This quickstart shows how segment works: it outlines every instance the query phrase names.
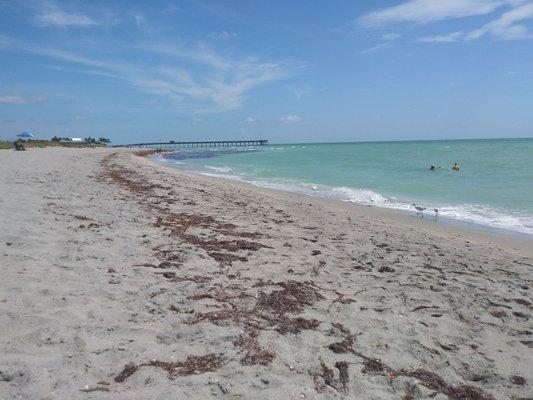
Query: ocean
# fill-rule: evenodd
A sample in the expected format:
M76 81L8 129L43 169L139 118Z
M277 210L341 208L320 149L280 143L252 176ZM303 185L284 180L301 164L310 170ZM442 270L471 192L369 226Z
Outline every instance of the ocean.
M413 203L426 207L425 215L432 218L437 207L440 217L533 235L533 139L489 139L484 140L456 140L291 144L275 144L263 147L207 148L184 149L157 157L160 162L191 172L245 181L260 186L334 198L350 202L411 211ZM462 168L457 172L450 169L455 161ZM433 164L438 168L432 171L428 168Z

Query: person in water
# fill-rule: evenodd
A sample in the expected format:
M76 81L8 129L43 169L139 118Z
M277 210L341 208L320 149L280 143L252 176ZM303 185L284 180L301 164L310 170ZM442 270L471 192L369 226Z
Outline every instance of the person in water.
M452 170L457 171L461 170L460 169L460 168L457 162L456 161L452 167Z
M439 169L442 167L438 166L438 167L433 164L432 163L429 169L429 170L433 171L437 169Z

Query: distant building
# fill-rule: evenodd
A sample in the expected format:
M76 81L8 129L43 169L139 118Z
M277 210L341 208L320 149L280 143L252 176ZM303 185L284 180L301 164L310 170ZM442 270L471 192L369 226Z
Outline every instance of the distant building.
M74 137L70 139L74 142L81 142L85 141L81 138L74 138Z

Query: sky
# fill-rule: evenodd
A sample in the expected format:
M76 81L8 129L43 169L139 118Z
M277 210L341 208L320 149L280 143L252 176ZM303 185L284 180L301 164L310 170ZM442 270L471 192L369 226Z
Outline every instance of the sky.
M0 0L0 138L7 138L26 130L41 138L56 136L110 138L114 144L174 140L268 139L276 143L307 142L515 137L533 137L533 0L421 0L249 1L217 0L86 1Z

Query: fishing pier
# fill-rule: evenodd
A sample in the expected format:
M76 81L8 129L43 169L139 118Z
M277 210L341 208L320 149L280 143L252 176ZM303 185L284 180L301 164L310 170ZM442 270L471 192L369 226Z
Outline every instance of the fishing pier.
M145 143L141 143L117 145L111 147L139 148L144 148L167 149L180 148L203 147L227 147L264 146L268 145L268 140L259 139L261 140L239 140L217 141L186 141L180 142L176 141Z

